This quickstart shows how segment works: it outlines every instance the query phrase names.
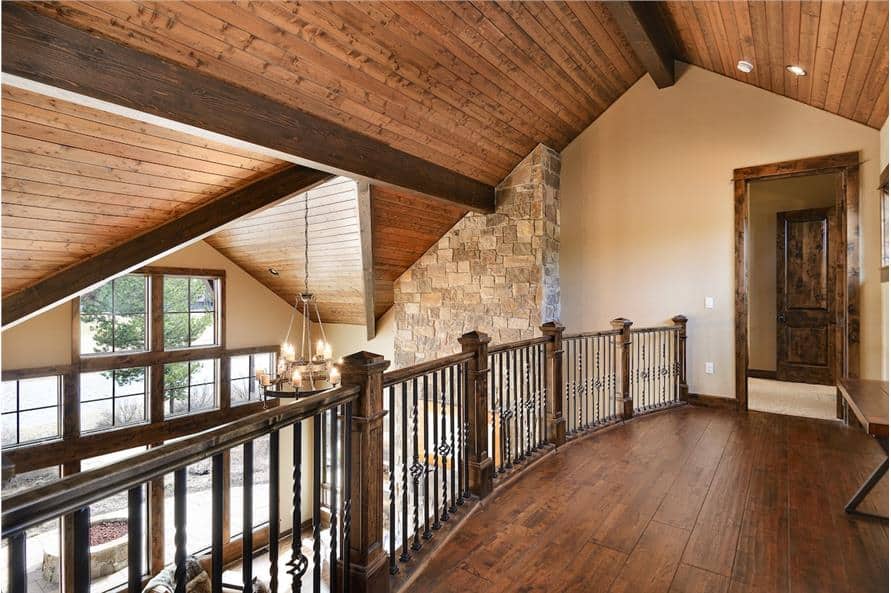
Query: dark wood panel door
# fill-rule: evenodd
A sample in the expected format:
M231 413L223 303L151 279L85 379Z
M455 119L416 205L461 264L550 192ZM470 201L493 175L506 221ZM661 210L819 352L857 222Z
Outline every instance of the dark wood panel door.
M834 384L835 356L835 269L833 251L838 245L835 208L820 208L777 213L777 378L781 380L828 384Z

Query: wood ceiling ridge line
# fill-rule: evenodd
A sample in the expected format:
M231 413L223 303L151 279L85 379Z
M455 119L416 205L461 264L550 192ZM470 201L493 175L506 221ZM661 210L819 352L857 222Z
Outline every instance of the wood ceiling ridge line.
M561 101L561 94L552 92L539 82L539 76L533 75L514 59L519 50L508 40L503 35L499 36L490 29L496 29L490 22L485 34L480 30L480 20L485 18L475 8L461 4L448 2L440 4L429 4L433 8L440 7L450 12L463 26L454 28L468 45L498 70L505 72L516 85L531 87L534 91L534 95L545 102L545 107L553 112L562 120L567 122L574 131L584 126L586 117L578 113L571 104L566 104ZM476 21L467 13L472 10L478 15ZM468 37L475 42L467 41ZM422 2L422 6L429 6ZM510 52L511 47L515 52Z
M573 109L578 109L578 114L584 122L590 122L597 112L580 108L578 104L586 104L586 93L584 89L578 87L576 82L569 77L561 76L556 76L549 72L542 55L546 55L534 39L527 33L498 5L473 0L472 5L480 13L483 22L491 25L486 29L497 37L503 40L502 45L511 52L512 56L528 65L532 70L537 71L537 77L562 90L562 94L573 99L568 106Z
M610 64L612 64L627 88L631 86L639 77L643 70L642 65L629 62L629 57L635 60L634 56L629 56L621 51L620 47L615 44L609 32L599 16L595 14L585 2L566 2L565 6L572 15L577 19L583 28L597 44Z
M606 109L611 102L612 93L597 77L593 76L568 53L563 47L563 43L555 37L553 32L547 30L536 15L532 13L526 4L500 4L499 8L513 21L515 25L524 31L528 36L543 52L543 56L547 56L562 69L563 73L573 80L578 87L594 104L598 105L601 111Z
M83 136L189 158L198 161L228 166L255 172L264 170L282 161L267 162L240 155L195 146L164 138L143 134L94 120L90 120L20 103L13 100L3 100L3 112L15 119L50 128L58 129ZM33 110L50 114L48 117L29 116L29 109L22 110L17 106L25 106ZM79 121L91 123L93 128L74 125ZM122 134L103 133L103 129L120 130ZM157 138L153 142L147 143L145 138ZM249 164L241 164L245 160ZM66 123L71 120L76 122ZM185 150L192 151L188 154Z
M45 96L35 92L3 84L2 89L3 97L16 102L55 113L60 113L76 118L95 122L136 133L173 141L199 148L241 156L271 165L281 163L280 159L259 153L253 154L246 150L225 145L193 135L172 130L137 120L128 119L120 115ZM93 119L87 115L94 115Z
M450 20L460 18L445 7L438 7L429 2L418 4L407 2L400 2L400 10L411 10L422 21L401 19L423 35L439 38L450 53L442 58L452 57L455 61L451 64L442 64L451 72L465 79L467 83L482 92L501 105L510 105L519 118L525 116L532 121L538 122L545 127L539 130L543 137L551 138L555 145L562 144L572 137L574 128L568 120L563 118L559 112L552 109L535 95L511 79L509 75L502 72L477 50L456 32L453 39L451 29L426 10L440 9L448 12ZM460 74L454 70L459 69L459 62L468 69L468 73ZM475 70L471 62L475 62L482 70ZM487 88L481 81L485 81L492 89Z
M490 160L497 162L502 158L495 144L471 128L455 122L441 121L436 111L425 109L411 101L400 106L399 114L405 115L412 114L408 124L403 124L394 113L388 113L388 101L397 102L392 93L400 92L369 76L363 84L353 82L349 72L342 72L343 67L349 70L349 66L329 56L314 45L300 41L307 51L315 53L315 57L326 56L330 70L303 56L291 53L291 46L271 42L253 33L239 28L244 34L252 36L251 48L265 47L273 53L280 52L277 66L273 61L275 57L268 55L264 57L267 66L264 71L269 72L281 70L290 75L281 63L291 64L294 58L301 58L304 68L311 67L314 71L301 70L301 80L312 81L326 89L326 93L340 93L344 90L350 91L342 96L345 102L349 102L361 111L372 111L386 120L390 128L411 135L424 128L432 130L432 135L428 133L421 137L427 143L434 145L447 154L452 151L451 157L474 163L484 171ZM176 22L200 34L216 33L220 28L198 29L188 24L179 13ZM376 94L368 95L369 87L389 100L382 99L377 107L369 98L377 98ZM464 145L474 145L480 152L482 157L465 149ZM225 29L225 34L231 34L238 25L230 23ZM226 44L238 51L231 41L215 37L218 42ZM341 71L339 77L325 82L326 77L334 77L336 71ZM280 41L284 42L291 41L290 37L283 36ZM165 10L172 10L171 5L164 4ZM462 142L454 142L454 138L461 138ZM205 12L212 19L217 18ZM216 9L226 6L221 4Z
M308 93L298 88L301 82L315 82L299 77L288 84L260 77L256 72L263 71L262 64L255 64L251 70L222 61L213 54L191 49L172 39L156 39L153 33L141 30L142 35L151 43L131 47L127 42L135 40L128 36L106 37L107 32L102 26L86 25L76 18L77 26L66 20L65 24L80 31L85 28L99 32L102 38L132 50L170 61L181 68L195 67L194 58L188 58L199 54L203 56L201 74L225 82L225 67L236 68L239 73L239 88L273 102L281 103L296 111L301 111L315 118L324 119L355 134L380 142L402 147L394 149L398 151L411 150L411 153L403 153L450 171L449 166L454 164L457 156L442 151L440 146L434 147L431 137L419 138L413 135L405 136L366 118L367 111L363 103L355 104L362 115L337 110ZM471 179L491 185L499 178L499 172L489 170L484 162L482 169L477 166L466 167L464 175ZM97 11L103 20L115 20L115 16L100 9L78 4L79 9L91 9L92 13L67 11L67 17L89 16L95 20ZM360 123L360 129L356 131L349 128L347 123ZM173 55L169 51L159 52L159 45L164 49L175 48ZM268 87L274 87L275 93L269 93ZM375 134L381 135L381 140L375 139ZM116 17L126 22L128 18ZM53 86L66 86L58 83Z
M582 7L592 14L617 50L618 61L627 63L633 84L646 70L631 46L602 2L584 2Z
M4 131L40 142L52 143L115 157L140 154L141 157L132 156L124 157L151 164L202 173L209 173L233 180L242 180L259 172L254 170L239 168L164 152L114 141L95 138L76 132L44 126L16 118L4 112L2 116ZM210 170L197 168L202 162L210 165ZM98 145L89 141L79 140L88 138L99 140ZM18 123L11 124L9 120L14 120Z
M71 160L41 155L13 148L3 147L1 160L5 164L12 164L64 174L69 174L135 185L175 190L186 191L198 194L206 192L216 192L228 190L227 186L172 179L161 176L157 176ZM159 183L174 182L188 185L173 187L165 187L159 184ZM140 181L128 181L124 178L131 177ZM184 189L189 186L193 189Z
M377 57L376 61L389 71L404 76L407 65L411 67L411 82L423 88L423 83L429 84L441 99L448 102L461 112L469 108L472 116L482 123L498 130L498 136L513 138L513 152L534 141L533 137L515 125L513 116L503 111L505 106L488 98L483 92L474 91L470 84L439 61L428 49L428 39L421 37L406 40L418 56L422 56L427 64L419 64L409 56L400 56L401 62L396 61L397 50L383 44L390 39L405 40L406 24L399 14L393 12L391 8L380 3L356 5L345 3L335 3L326 9L327 14L312 12L312 5L307 5L307 19L318 26L322 19L336 9L338 21L344 24L344 11L360 11L360 15L366 15L365 11L375 11L381 15L385 9L390 20L387 27L387 35L377 39L365 26L375 27L374 19L363 18L349 20L352 29L349 33L343 32L333 23L326 29L326 33L346 38L345 44L360 37L355 31L361 31L361 42ZM449 80L443 80L441 76L446 72L451 75Z

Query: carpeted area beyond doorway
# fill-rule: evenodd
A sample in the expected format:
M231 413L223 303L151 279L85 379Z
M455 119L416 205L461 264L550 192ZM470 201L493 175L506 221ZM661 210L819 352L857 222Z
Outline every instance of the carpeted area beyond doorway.
M748 378L749 395L749 408L753 410L788 415L831 420L836 418L836 388L832 386L789 382L752 378Z

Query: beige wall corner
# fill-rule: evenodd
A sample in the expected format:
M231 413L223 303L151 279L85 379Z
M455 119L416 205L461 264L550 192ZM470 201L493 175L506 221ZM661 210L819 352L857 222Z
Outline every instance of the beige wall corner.
M563 320L570 331L606 328L613 317L630 317L638 326L664 322L678 312L690 317L688 374L691 392L734 397L733 170L740 167L849 151L861 152L862 319L861 372L866 377L881 377L883 312L878 268L879 224L878 217L879 131L699 68L677 64L684 71L675 85L660 91L640 80L562 152L560 265ZM715 309L704 309L704 298L715 297ZM704 362L714 362L715 374L704 374Z

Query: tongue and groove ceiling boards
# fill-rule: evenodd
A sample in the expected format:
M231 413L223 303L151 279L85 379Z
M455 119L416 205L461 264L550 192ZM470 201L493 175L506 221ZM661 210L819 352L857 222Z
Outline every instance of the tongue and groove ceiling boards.
M302 290L302 189L310 188L311 280L326 322L362 323L380 316L392 303L392 282L468 211L493 211L495 186L540 142L560 151L647 72L659 88L673 85L676 58L877 128L887 117L888 77L887 2L390 2L176 1L166 2L119 1L3 3L3 239L4 314L8 296L49 301L44 283L114 246L127 246L130 254L155 236L141 235L215 202L228 191L231 214L212 209L215 229L231 224L208 241L289 302ZM254 208L272 208L242 221L251 210L237 205L250 198ZM784 69L792 63L809 72L799 79ZM738 59L755 64L749 75L735 69Z
M820 2L752 2L670 1L657 4L674 43L675 54L678 59L785 96L878 129L888 117L888 1L834 1ZM807 76L798 77L785 70L786 65L799 65L806 70ZM754 70L746 75L735 66L740 59L754 64Z

